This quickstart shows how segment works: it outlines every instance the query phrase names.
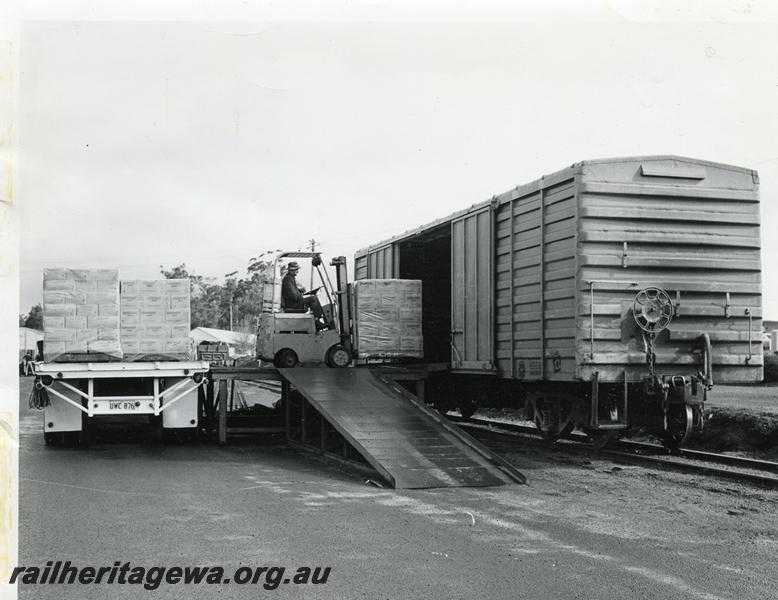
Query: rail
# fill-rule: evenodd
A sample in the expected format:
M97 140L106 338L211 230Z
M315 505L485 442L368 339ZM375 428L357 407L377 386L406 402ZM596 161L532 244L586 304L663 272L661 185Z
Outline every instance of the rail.
M683 449L671 454L668 450L657 444L624 440L616 441L612 447L597 449L589 445L586 434L572 434L554 445L555 449L579 452L595 453L599 456L612 458L616 461L692 474L716 476L763 487L778 488L778 478L771 474L778 474L778 462L768 461L695 450ZM520 438L538 443L549 444L541 439L539 431L535 427L481 419L463 419L455 417L449 417L461 427L483 432L487 435L508 436L513 439Z

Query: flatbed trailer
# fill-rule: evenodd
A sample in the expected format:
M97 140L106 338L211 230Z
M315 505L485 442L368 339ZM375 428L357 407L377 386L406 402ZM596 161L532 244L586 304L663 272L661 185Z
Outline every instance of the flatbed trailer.
M199 408L199 390L206 382L210 364L206 361L161 361L147 362L34 363L36 393L46 392L42 406L44 410L44 435L47 443L82 433L91 420L114 420L128 418L159 419L164 429L194 432L198 426Z

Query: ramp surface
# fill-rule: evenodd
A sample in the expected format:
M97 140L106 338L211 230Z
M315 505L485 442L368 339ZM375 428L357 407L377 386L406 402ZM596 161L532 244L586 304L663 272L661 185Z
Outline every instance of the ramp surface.
M396 488L418 488L472 486L493 486L526 481L523 475L508 463L394 383L383 379L366 368L333 369L329 368L292 368L278 371L380 474Z

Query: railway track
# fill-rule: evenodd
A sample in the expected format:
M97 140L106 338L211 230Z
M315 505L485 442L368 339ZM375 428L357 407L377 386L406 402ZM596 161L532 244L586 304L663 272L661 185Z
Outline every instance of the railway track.
M627 440L620 440L605 448L599 450L591 447L585 434L574 433L555 444L556 448L580 452L595 453L599 456L608 457L617 462L687 473L716 476L763 487L778 489L778 463L774 462L694 450L684 449L671 453L661 445ZM462 427L490 435L518 437L535 442L549 444L543 441L537 429L531 426L480 419L463 419L459 417L449 417Z

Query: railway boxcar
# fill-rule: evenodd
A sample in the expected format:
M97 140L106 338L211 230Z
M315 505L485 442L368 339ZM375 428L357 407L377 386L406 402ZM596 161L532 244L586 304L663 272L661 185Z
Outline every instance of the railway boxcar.
M440 405L470 411L479 404L514 405L521 403L546 437L561 436L577 424L598 441L605 441L634 423L657 429L668 446L679 445L703 425L703 404L714 383L750 383L762 381L760 226L758 173L753 170L676 156L651 156L584 161L423 226L356 252L355 278L398 278L423 280L424 361L447 365L430 385L428 394Z

